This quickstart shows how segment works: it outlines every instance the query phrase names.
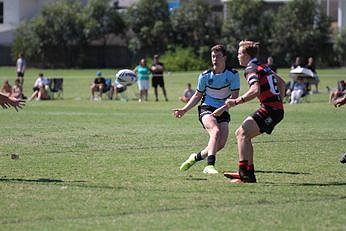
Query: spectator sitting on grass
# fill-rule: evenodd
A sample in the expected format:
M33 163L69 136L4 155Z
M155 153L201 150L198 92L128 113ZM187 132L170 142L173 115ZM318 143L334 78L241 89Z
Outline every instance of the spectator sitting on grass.
M115 80L113 85L111 86L109 94L109 99L113 99L114 93L115 95L115 100L119 100L118 95L118 94L123 92L126 91L127 87L120 83L116 80Z
M21 87L20 81L21 80L17 79L16 78L15 83L12 87L12 92L11 96L17 99L23 99L25 98L23 94L22 85Z
M47 91L48 83L48 79L44 77L43 73L40 73L38 78L36 80L33 87L33 93L31 96L28 100L30 101L36 98L36 100L44 100L49 99Z
M97 100L99 98L95 98L95 92L99 92L100 96L101 99L102 97L103 92L105 85L105 79L106 78L102 77L102 73L101 71L97 71L96 74L96 76L93 83L92 84L90 88L93 100Z
M11 96L12 90L12 86L10 85L8 80L5 80L1 88L0 92L8 96Z
M25 101L23 100L17 99L13 97L5 95L6 94L0 93L0 106L4 109L11 108L9 107L14 107L17 112L18 110L19 109L23 109L21 108L25 106Z
M336 99L333 103L335 107L339 107L345 104L346 104L346 93L345 95Z
M337 81L337 88L331 91L329 97L329 103L333 103L335 106L335 103L338 99L344 97L342 96L346 95L346 80L339 80L341 81Z
M187 87L184 91L183 96L179 97L179 98L182 102L187 103L194 94L195 92L191 87L191 83L187 83Z

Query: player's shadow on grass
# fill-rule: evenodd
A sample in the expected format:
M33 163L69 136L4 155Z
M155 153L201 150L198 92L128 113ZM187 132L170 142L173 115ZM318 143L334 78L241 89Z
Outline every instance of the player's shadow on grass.
M256 170L256 173L266 173L273 174L271 173L277 174L281 174L296 175L311 175L311 173L299 172L282 171L276 171L268 170L270 171L262 170Z
M65 182L65 181L58 179L45 178L31 179L13 178L0 178L0 182L28 182L33 183L31 182L40 183L61 183ZM75 182L86 182L84 181L72 181Z
M329 182L317 183L319 182L313 183L307 183L301 182L303 183L284 183L280 185L284 185L301 186L346 186L346 182ZM271 173L280 174L298 175L311 175L311 173L299 172L278 171L270 171L256 170L256 173L266 173L273 174ZM276 183L271 183L274 184L278 184Z
M84 184L88 182L89 181L82 180L70 181L66 181L58 179L44 178L32 179L12 178L2 177L4 178L0 178L0 183L4 182L7 183L19 184L21 183L42 184L51 184L63 186L79 187L86 188L110 189L114 190L115 189L124 189L124 187L115 186L98 184Z
M189 177L185 178L186 180L199 181L204 181L209 180L207 178L199 177L193 177L191 174Z
M307 138L306 139L302 139L301 138L297 139L293 139L277 140L267 140L257 141L253 141L253 143L291 143L300 142L298 143L305 141L310 142L311 140ZM314 141L319 141L323 142L328 141L345 141L346 139L346 138L336 138L322 137L324 138L314 139ZM236 142L235 143L236 145Z
M318 187L323 186L346 186L346 182L326 182L324 183L289 183L289 185L300 186L320 186Z

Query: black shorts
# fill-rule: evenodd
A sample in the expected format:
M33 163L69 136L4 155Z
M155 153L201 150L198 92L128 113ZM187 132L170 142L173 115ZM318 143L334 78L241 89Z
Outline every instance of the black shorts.
M256 122L260 129L260 133L266 132L267 134L271 134L274 128L284 117L284 111L279 109L274 109L267 107L262 107L252 114L252 117Z
M198 114L200 123L204 126L203 122L202 121L202 117L206 115L212 114L217 108L210 106L205 105L201 106L198 106ZM220 116L216 117L215 117L218 123L226 122L229 123L231 119L230 116L230 114L226 111L224 111Z
M24 72L17 72L17 77L24 77Z
M157 86L161 86L159 87L164 88L164 81L163 77L152 77L152 87L157 88Z
M110 89L111 88L106 86L102 89L102 93L105 93L109 91Z
M117 88L117 92L120 93L124 92L126 89L126 87L124 86L122 87Z
M41 89L38 87L33 87L33 92L38 91Z

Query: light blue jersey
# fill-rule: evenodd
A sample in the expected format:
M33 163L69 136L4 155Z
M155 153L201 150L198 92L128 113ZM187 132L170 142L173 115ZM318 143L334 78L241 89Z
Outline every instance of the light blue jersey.
M225 69L224 73L216 74L211 70L208 70L202 73L198 78L197 91L204 94L201 105L206 105L211 106L217 108L223 106L227 98L232 95L232 91L236 91L240 89L240 79L239 74L236 70L232 69Z

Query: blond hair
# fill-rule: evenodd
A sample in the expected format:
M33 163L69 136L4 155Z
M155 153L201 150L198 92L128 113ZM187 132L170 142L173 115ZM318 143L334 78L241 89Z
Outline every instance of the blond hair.
M259 45L261 43L247 40L243 40L239 43L239 47L243 47L246 53L252 58L256 57L258 53Z

